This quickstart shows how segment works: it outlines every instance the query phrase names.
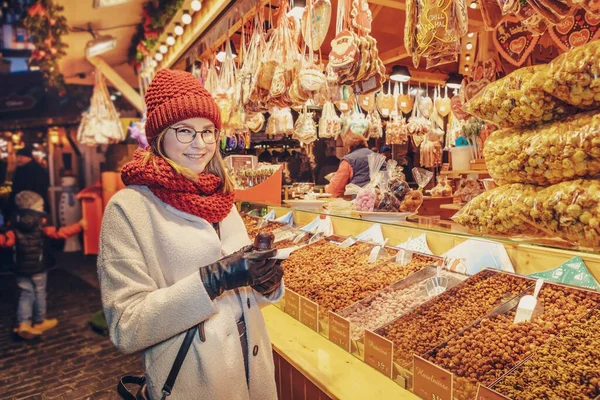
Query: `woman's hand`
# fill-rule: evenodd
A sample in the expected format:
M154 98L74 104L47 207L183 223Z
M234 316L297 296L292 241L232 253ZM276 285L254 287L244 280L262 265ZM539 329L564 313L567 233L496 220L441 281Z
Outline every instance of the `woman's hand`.
M280 264L276 264L274 267L275 272L273 276L268 280L258 285L251 286L252 288L264 296L268 296L274 292L278 289L281 283L284 273L283 269Z
M253 251L251 246L247 246L240 250L212 264L199 268L201 278L205 288L211 299L213 299L221 295L224 291L246 286L258 286L272 279L277 273L275 268L276 260L270 259L276 255L276 250Z

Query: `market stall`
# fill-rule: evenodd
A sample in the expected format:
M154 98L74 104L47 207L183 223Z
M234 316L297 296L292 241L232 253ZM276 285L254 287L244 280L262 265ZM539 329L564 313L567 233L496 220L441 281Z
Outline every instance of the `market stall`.
M501 2L335 0L235 2L235 7L207 0L202 8L180 9L151 39L138 45L142 94L158 68L171 67L190 70L214 96L222 116L221 151L242 157L228 166L238 188L237 198L259 204L239 204L241 210L261 209L264 218L245 213L243 217L251 236L270 231L282 255L287 289L284 301L264 312L273 341L280 398L429 398L442 399L563 397L596 398L600 395L597 362L586 358L587 345L573 340L577 336L594 343L599 336L584 329L596 323L600 297L600 224L599 39L600 11L597 2L541 1ZM360 175L352 167L342 198L331 199L312 184L292 186L283 192L285 207L273 206L289 173L309 178L331 147L342 158L350 150L345 141L354 134L366 139L365 148L376 149L362 159ZM299 151L294 162L282 151L283 166L270 168L267 140L292 141ZM533 292L543 308L516 322L520 300ZM573 345L576 362L565 356L567 345ZM559 369L570 363L573 373L567 378ZM351 182L356 173L363 181Z

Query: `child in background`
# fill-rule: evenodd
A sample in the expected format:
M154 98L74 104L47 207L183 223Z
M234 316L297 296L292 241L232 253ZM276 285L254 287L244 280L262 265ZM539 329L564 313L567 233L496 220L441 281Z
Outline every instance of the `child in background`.
M58 322L56 319L46 319L46 290L49 249L47 239L65 239L82 231L86 226L86 221L82 220L78 223L58 229L45 225L47 221L47 216L44 212L44 201L40 195L31 191L20 191L14 199L18 210L11 218L4 233L0 235L0 247L14 247L14 259L16 267L17 283L20 292L17 313L17 327L14 331L21 337L25 339L32 339L40 336L46 331L56 326Z

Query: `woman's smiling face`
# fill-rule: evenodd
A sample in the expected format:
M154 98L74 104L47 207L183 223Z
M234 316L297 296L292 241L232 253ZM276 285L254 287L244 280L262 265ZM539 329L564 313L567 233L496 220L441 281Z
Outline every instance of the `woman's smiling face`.
M219 133L215 128L214 123L208 119L204 118L191 118L176 123L169 127L164 135L163 148L165 155L176 163L198 174L204 172L207 166L215 154Z

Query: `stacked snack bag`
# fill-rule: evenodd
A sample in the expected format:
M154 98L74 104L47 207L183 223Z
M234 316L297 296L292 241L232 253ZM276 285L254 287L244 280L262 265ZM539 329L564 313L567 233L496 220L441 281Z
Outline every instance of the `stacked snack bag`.
M600 112L600 40L596 40L563 54L547 65L523 68L489 85L468 103L467 109L471 114L497 124L501 129L493 133L487 141L484 154L488 170L495 182L504 185L480 195L464 207L454 218L457 222L482 233L558 237L585 247L600 248Z

